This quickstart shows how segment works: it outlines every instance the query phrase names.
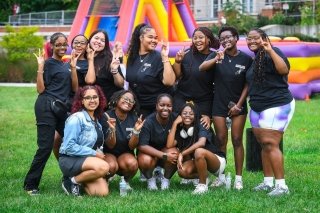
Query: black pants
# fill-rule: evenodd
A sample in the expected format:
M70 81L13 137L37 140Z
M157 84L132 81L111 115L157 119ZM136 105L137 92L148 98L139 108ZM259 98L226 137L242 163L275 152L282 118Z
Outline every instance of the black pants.
M53 148L55 131L56 129L63 138L63 133L65 120L60 120L52 113L51 108L51 104L52 98L44 95L39 95L36 101L35 106L35 112L37 124L37 142L38 148L32 162L30 169L27 174L25 178L24 185L24 189L27 190L38 189L38 188L44 168Z

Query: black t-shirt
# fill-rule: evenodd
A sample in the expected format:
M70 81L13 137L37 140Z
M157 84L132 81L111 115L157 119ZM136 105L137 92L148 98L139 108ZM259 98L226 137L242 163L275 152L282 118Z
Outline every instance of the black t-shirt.
M191 141L193 137L191 136L186 137L188 138L182 138L180 134L180 132L182 129L182 127L178 127L175 134L175 139L177 142L177 147L180 151L181 152L186 149L190 147L193 143L197 142L199 138L204 137L206 138L206 143L204 147L203 148L212 152L213 153L225 158L225 153L222 152L214 145L213 140L213 134L211 129L208 130L204 128L201 124L199 124L198 135L198 139L194 141Z
M153 51L143 57L142 63L139 57L136 58L132 65L127 65L126 75L126 79L129 83L129 86L136 95L140 105L141 109L155 109L156 101L157 96L162 93L167 93L172 94L172 87L168 87L162 84L164 67L160 53L156 51Z
M88 71L88 61L86 60L77 60L76 69L77 70L78 84L81 88L82 87L86 85L85 78Z
M266 54L266 62L264 70L265 75L264 79L266 79L261 83L257 83L253 82L253 74L254 76L253 70L255 66L255 62L254 61L246 74L246 79L248 83L249 87L249 103L251 108L256 112L260 112L269 108L281 106L290 103L293 99L293 98L288 88L288 75L280 75L276 70L274 62L268 54ZM290 70L290 65L285 55L277 48L273 47L274 51L284 60Z
M139 146L148 145L149 145L158 150L165 148L167 141L167 137L171 128L173 123L177 116L175 113L171 113L168 123L166 125L162 125L157 121L156 116L156 112L154 112L147 117L145 122L142 128L139 138Z
M214 80L214 76L212 72L200 72L199 67L209 54L204 54L197 52L193 54L191 49L184 57L181 63L181 71L182 75L178 82L176 92L181 95L186 99L197 101L212 101L214 89L213 84Z
M65 63L62 62L53 58L49 58L45 61L44 68L44 74L43 74L45 89L43 93L42 94L48 95L55 98L65 102L66 101L68 100L71 93L71 73L69 70L69 64Z
M121 90L124 87L117 87L114 83L114 78L111 72L110 71L110 65L104 64L103 66L98 69L100 70L95 70L96 72L96 85L100 86L107 100L108 101L109 101L114 92ZM119 74L123 77L120 66L119 66L118 70ZM106 57L103 55L99 55L95 57Z
M227 117L229 109L228 105L230 101L237 103L240 98L242 92L244 88L246 81L245 75L252 63L252 58L248 55L239 50L239 54L233 57L225 54L225 56L221 63L217 63L212 70L208 71L214 73L215 83L215 93L213 103L213 111L212 109L213 116L218 116ZM245 100L243 107L243 111L239 114L247 114L247 105ZM205 61L215 58L217 52L212 52Z
M111 149L104 145L104 153L109 153L113 154L118 157L119 156L124 153L133 153L133 150L130 149L128 144L131 137L131 133L138 118L134 113L128 113L126 118L124 121L120 121L117 117L115 113L115 110L109 110L107 112L110 117L116 119L116 142L115 146ZM100 122L102 125L104 133L108 131L109 125L108 125L106 116L105 115L101 118ZM106 136L107 138L107 133Z

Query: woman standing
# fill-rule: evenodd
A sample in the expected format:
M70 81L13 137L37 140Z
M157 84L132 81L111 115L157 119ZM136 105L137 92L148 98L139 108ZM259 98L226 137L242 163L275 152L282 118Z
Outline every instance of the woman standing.
M227 117L230 117L232 121L231 130L231 135L234 152L235 165L236 175L234 184L234 188L238 190L243 189L242 173L244 157L244 149L242 140L244 127L246 119L247 111L246 96L247 98L247 87L245 77L246 72L251 65L252 61L251 57L243 52L237 49L237 42L239 39L239 35L237 31L234 27L227 26L221 28L218 34L220 42L224 50L217 53L215 52L211 53L206 60L199 67L200 71L208 71L214 74L215 84L215 95L213 101L213 108L212 113L217 142L222 152L226 153L227 149L228 133L228 129L226 125L226 121ZM218 187L224 185L225 181L225 174L223 174L213 182L212 187Z
M151 190L157 190L156 179L152 175L154 170L156 166L160 166L164 168L164 176L161 180L161 190L165 190L169 188L170 183L170 179L173 175L177 169L176 165L177 157L178 152L176 148L166 149L167 137L172 124L176 117L172 113L172 97L168 94L160 94L157 99L156 107L156 111L147 117L144 125L140 134L139 147L138 162L140 170L147 179L148 189Z
M253 189L256 191L268 191L272 189L273 185L273 177L275 177L275 188L267 195L274 196L289 194L289 190L284 178L284 162L283 155L279 147L280 142L284 132L292 118L295 107L295 102L288 88L288 83L287 83L290 66L289 62L282 52L277 48L272 46L266 33L260 29L253 29L248 34L246 39L248 47L251 51L255 53L255 57L252 65L246 73L246 77L248 84L249 98L249 103L251 108L250 113L250 121L253 128L253 133L262 147L261 153L264 176L264 181Z
M212 109L212 101L214 93L214 87L213 83L214 79L213 73L209 72L199 72L199 67L211 52L210 48L219 48L219 42L217 38L215 38L211 30L205 27L200 27L194 30L192 38L192 44L190 48L186 50L182 49L176 54L175 61L173 65L173 69L178 80L177 87L174 98L174 111L179 112L186 101L193 101L199 108L201 115L201 122L206 128L210 128L210 121Z
M37 80L37 90L39 94L35 104L35 111L37 126L37 141L38 149L34 157L33 161L24 181L24 189L31 195L35 195L39 194L39 185L44 168L53 148L55 132L56 130L62 137L63 135L64 124L67 117L67 108L64 104L69 101L71 91L76 91L78 87L78 83L76 69L72 68L70 73L68 64L63 63L62 58L65 54L68 46L67 37L61 33L54 33L50 38L50 42L53 52L53 56L45 61L44 58L44 54L39 51L39 55L35 54L38 63ZM56 112L52 111L56 108Z
M122 89L124 85L124 79L119 66L120 62L118 58L113 57L109 44L109 39L107 33L103 30L95 30L89 38L89 43L90 47L94 52L94 72L88 72L86 78L86 84L95 84L101 87L104 93L107 100L109 100L114 92Z
M213 136L211 131L204 128L200 123L200 116L194 104L192 103L186 103L182 108L181 112L174 122L168 136L167 144L167 148L177 147L179 151L178 160L178 173L180 177L190 179L199 178L199 182L192 194L202 194L208 191L207 181L208 171L216 175L217 176L223 172L226 165L225 154L218 149L213 143Z
M112 176L116 173L124 177L128 187L129 186L128 182L134 177L138 169L138 162L135 157L134 150L137 146L139 141L139 135L144 122L142 119L137 117L135 109L137 105L135 97L131 91L125 90L121 90L114 93L110 100L109 105L111 109L106 112L104 117L102 117L101 121L104 131L109 133L106 139L106 143L104 147L105 159L110 164L110 176Z
M140 113L145 117L155 111L156 100L158 95L164 93L172 94L172 87L175 82L175 75L173 71L168 57L169 51L169 46L162 44L161 54L155 50L158 43L158 36L153 28L145 24L141 24L136 26L132 35L128 51L126 79L129 83L129 87L136 95L140 105Z
M102 115L106 105L106 101L102 91L98 86L85 86L79 89L74 99L72 110L72 114L66 121L65 133L59 153L59 165L64 176L70 179L63 181L62 186L67 195L80 196L79 186L82 185L89 196L105 196L109 193L108 184L104 178L107 174L109 170L109 166L107 162L104 161L104 155L102 152L104 142L104 138L102 128L98 120Z

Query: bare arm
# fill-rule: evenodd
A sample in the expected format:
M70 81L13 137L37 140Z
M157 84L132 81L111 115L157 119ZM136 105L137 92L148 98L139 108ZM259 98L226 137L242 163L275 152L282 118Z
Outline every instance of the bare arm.
M206 142L206 138L205 137L201 137L200 139L199 137L199 140L191 146L185 150L181 152L181 155L184 156L188 155L193 153L197 148L204 147Z
M174 71L169 60L168 53L169 55L169 45L167 42L166 46L163 42L161 52L162 62L164 67L163 74L163 78L162 83L166 86L173 86L176 80L176 76Z
M94 58L95 50L91 49L88 44L87 49L87 55L88 65L88 69L87 73L85 77L85 80L86 84L94 84L96 81L96 75L94 65Z
M208 71L213 68L216 64L217 63L224 58L224 54L226 49L225 49L221 51L217 51L216 54L217 55L213 58L209 60L205 61L199 66L199 70L202 71Z
M138 144L139 140L139 135L141 131L142 126L143 127L145 121L146 120L142 121L142 115L141 115L136 122L133 130L132 133L131 137L129 141L129 145L128 143L130 149L132 150L136 148Z
M108 131L108 135L106 140L106 144L110 149L114 148L114 147L116 144L116 120L115 118L111 118L106 112L105 114L107 118L107 122L109 126Z
M76 68L76 64L78 59L80 55L80 53L77 57L74 50L72 50L71 57L70 65L71 71L72 88L73 92L76 92L78 89L78 78Z
M179 79L180 78L182 74L181 73L181 64L185 54L185 49L183 46L183 49L179 50L176 55L175 58L175 63L173 65L173 70L175 74L177 79Z
M36 81L37 92L40 94L44 92L45 88L43 76L44 72L44 65L45 61L44 59L45 53L43 49L42 52L39 48L39 52L38 55L34 53L34 54L37 59L38 66L37 75L37 83Z
M175 147L177 145L177 141L175 140L175 136L177 128L177 127L182 121L182 119L180 115L179 115L174 122L170 131L167 138L167 142L166 147L167 149Z
M119 69L120 63L119 58L114 58L113 56L113 59L111 63L111 72L113 76L114 80L114 84L118 87L123 88L124 86L124 79L119 72L120 67Z

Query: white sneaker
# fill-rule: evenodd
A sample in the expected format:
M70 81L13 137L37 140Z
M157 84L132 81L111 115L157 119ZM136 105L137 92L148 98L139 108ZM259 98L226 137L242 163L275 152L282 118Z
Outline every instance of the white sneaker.
M161 183L161 190L165 190L169 189L170 184L170 180L166 178L162 178Z
M142 174L144 173L140 173L140 179L139 177L141 183L142 182L146 182L147 180L147 178Z
M182 185L186 185L190 183L191 181L190 180L192 179L189 179L181 178L180 183Z
M156 180L153 176L152 178L148 179L147 178L148 190L152 190L150 191L154 190L158 190L158 188L156 184Z
M206 193L208 190L208 186L205 184L200 184L200 183L196 186L195 190L191 193L194 195L200 195Z
M279 196L286 195L290 194L290 192L287 186L285 184L284 186L276 185L274 189L270 192L269 191L268 196Z
M235 181L234 184L234 189L238 190L242 190L243 188L243 184L242 180L237 180L239 181Z
M212 182L211 187L220 187L225 185L225 180L222 180L217 177L215 180L215 181Z
M127 191L133 191L133 189L130 185L129 182L126 181L126 185Z

